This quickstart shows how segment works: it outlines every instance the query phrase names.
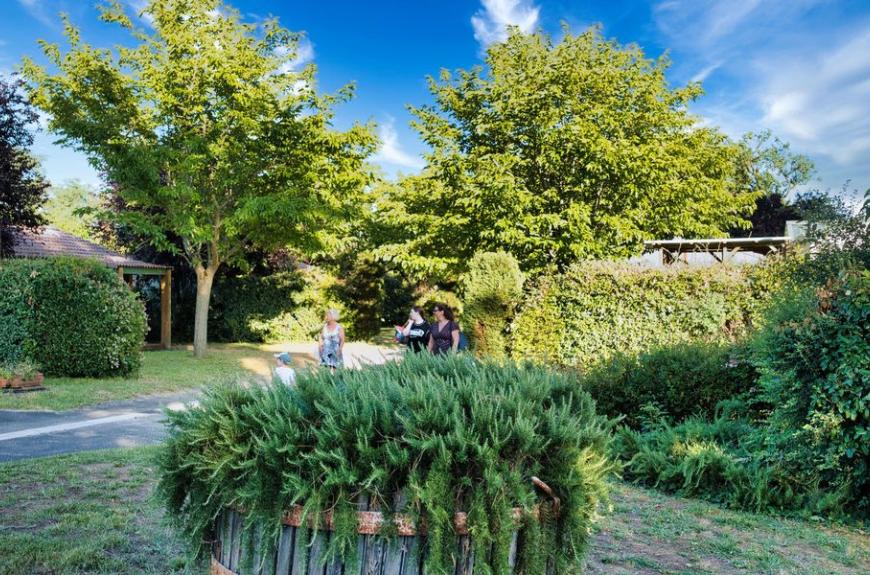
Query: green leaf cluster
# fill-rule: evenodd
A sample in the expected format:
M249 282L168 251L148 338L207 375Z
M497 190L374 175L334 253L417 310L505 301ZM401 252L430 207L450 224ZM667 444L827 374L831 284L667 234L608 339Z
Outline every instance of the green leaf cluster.
M457 546L452 519L455 511L467 511L476 559L475 573L506 574L513 522L509 520L512 507L521 507L528 513L541 504L543 520L526 519L520 536L519 560L529 574L544 574L547 561L552 561L558 574L580 573L590 527L606 493L606 478L612 468L604 455L609 439L609 423L595 414L591 398L564 375L533 366L481 363L468 356L437 358L422 354L398 363L337 372L334 376L324 371L300 373L297 387L220 387L210 390L197 410L169 413L169 435L160 459L159 491L174 518L200 552L218 513L228 505L245 508L249 535L257 524L264 528L266 545L276 543L282 513L296 503L304 506L306 517L315 518L328 509L340 516L354 511L361 495L386 513L406 512L427 524L427 541L423 556L427 574L453 573ZM338 521L325 554L352 564L356 526L353 521ZM553 517L546 500L532 487L531 476L538 476L554 488L563 503L560 516Z
M127 287L114 271L99 262L70 258L0 261L0 324L0 363L17 363L28 359L42 366L44 372L53 375L98 377L127 374L139 368L146 329L146 321L142 303Z
M463 278L464 313L463 322L470 336L476 354L497 359L505 357L507 348L506 328L522 298L525 278L515 258L506 252L481 252L476 254L469 263L469 269Z
M841 490L857 516L870 514L870 272L864 270L859 272L847 272L837 281L817 290L803 289L773 308L771 320L755 341L757 361L761 373L762 397L772 408L768 421L766 445L770 458L777 458L807 481L815 481L831 490Z
M660 416L674 422L680 422L694 415L713 419L718 404L750 391L757 382L758 376L745 345L704 342L686 342L672 347L660 347L636 355L620 354L590 370L582 377L583 387L595 398L598 411L612 417L622 416L625 424L634 428L639 426L644 416L644 409L651 404L657 407Z
M525 271L539 271L551 265L563 269L578 260L637 254L645 239L674 237L721 237L732 227L745 226L759 192L750 189L738 172L738 159L744 156L743 148L714 128L703 126L686 106L702 93L699 83L672 89L666 80L667 57L651 60L635 45L624 46L603 37L599 29L593 28L577 36L566 30L558 42L542 34L523 34L515 29L505 41L489 46L484 67L442 73L429 81L435 104L410 108L416 117L414 126L431 149L424 172L382 189L375 214L381 227L377 243L380 256L420 275L442 277L461 274L474 252L506 250L514 255Z
M764 267L750 270L734 267L647 269L616 262L589 262L574 265L564 273L540 277L512 324L512 353L515 359L530 359L556 365L587 370L620 354L631 356L654 348L674 346L696 341L716 343L736 340L760 320L762 309L770 295L771 285L776 283L776 275Z

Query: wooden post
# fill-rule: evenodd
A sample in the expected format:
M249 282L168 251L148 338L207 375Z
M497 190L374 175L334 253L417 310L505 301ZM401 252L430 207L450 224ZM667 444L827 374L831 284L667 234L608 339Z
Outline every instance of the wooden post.
M167 269L161 278L160 284L161 296L161 344L164 349L169 349L171 346L171 269Z
M124 268L122 267L118 267L116 270L117 273L119 278L123 281L124 281Z

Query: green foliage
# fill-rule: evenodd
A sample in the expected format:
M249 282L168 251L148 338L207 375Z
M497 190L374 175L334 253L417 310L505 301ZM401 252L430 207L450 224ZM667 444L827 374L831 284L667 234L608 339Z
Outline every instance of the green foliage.
M431 317L431 313L433 306L437 303L443 304L448 306L452 309L456 319L458 321L464 316L464 304L457 294L453 291L442 289L436 286L425 290L417 297L416 304L422 308L424 317Z
M591 370L582 379L584 388L592 395L600 412L612 417L624 415L626 424L635 428L642 422L642 407L653 404L661 411L660 415L677 422L694 415L712 418L720 401L727 400L749 391L756 384L757 374L746 356L746 349L726 344L688 342L674 347L658 348L633 356L619 355Z
M99 205L99 198L93 189L77 180L73 180L49 190L49 198L45 205L43 210L46 220L53 226L61 230L86 239L91 238L94 232L93 228L96 223L96 216L88 210L95 210Z
M856 515L870 516L870 271L846 273L840 280L815 292L804 289L773 308L771 320L755 342L758 365L762 375L763 398L773 407L768 420L767 446L769 459L777 458L806 481L817 481L828 491L841 491Z
M704 268L645 269L614 262L589 262L575 265L562 274L541 277L513 323L512 354L517 359L532 359L552 365L589 369L598 363L620 354L633 355L653 348L679 345L693 341L718 342L731 341L744 334L757 321L771 285L776 284L776 277L763 268L750 270L723 266Z
M336 96L317 94L314 64L295 70L300 35L282 28L274 18L261 23L245 23L238 12L218 0L150 0L143 9L152 26L138 30L119 0L101 6L101 19L129 31L134 40L111 49L96 48L82 41L81 31L65 19L66 52L54 43L42 43L48 67L26 58L23 67L34 103L50 115L50 129L61 136L61 141L82 151L116 188L127 209L115 217L148 237L159 248L177 251L176 237L182 253L196 271L198 286L194 344L197 356L205 352L208 304L215 273L225 263L238 263L251 245L267 248L290 245L297 249L327 248L331 237L322 231L332 222L346 218L359 207L358 196L372 177L363 160L373 152L377 141L369 126L356 125L343 132L331 128L333 104L351 97L351 88L342 88Z
M23 83L17 79L11 81L0 77L0 256L6 255L10 250L12 238L10 231L17 228L35 228L44 223L44 219L38 210L46 200L45 191L49 184L40 173L38 160L31 154L29 148L33 145L34 139L30 129L38 120L37 110L24 96L22 92Z
M267 342L280 341L277 337L282 331L283 314L294 309L294 300L305 287L304 275L300 272L289 271L287 272L276 272L266 276L251 275L234 277L222 277L215 282L214 291L209 317L209 330L214 341L246 342Z
M341 284L337 292L347 308L353 311L353 336L363 338L369 338L378 334L383 324L382 320L386 295L385 290L385 270L381 264L368 254L356 254L351 265L339 272L341 279Z
M0 263L0 315L5 319L0 324L0 362L7 363L32 360L43 366L46 374L76 376L103 376L127 374L139 368L145 332L145 318L142 304L113 271L98 262L68 258L43 260L6 260Z
M702 126L686 107L702 93L699 83L672 89L666 78L668 59L649 60L637 45L622 46L605 38L595 27L577 36L566 30L558 42L542 34L511 33L506 41L489 46L484 67L442 73L429 81L435 104L413 108L414 126L432 149L423 173L382 189L375 213L379 226L378 254L423 277L449 278L465 271L466 264L475 252L505 250L515 256L525 271L540 271L551 265L563 269L578 260L633 255L645 239L667 237L719 237L751 215L757 193L739 183L737 162L744 150L716 129Z
M275 545L282 511L301 503L310 518L329 508L339 515L352 512L359 495L366 495L386 512L405 512L427 522L426 573L453 573L456 547L452 517L456 510L467 510L475 548L494 552L477 554L476 572L505 573L512 522L506 519L514 505L529 511L541 503L544 516L543 527L530 528L528 516L519 555L522 562L544 554L553 558L558 574L580 573L591 522L600 505L611 466L604 456L609 437L606 420L595 415L591 398L564 375L529 366L481 363L467 356L436 358L423 354L404 361L331 374L324 371L300 373L297 387L221 387L208 392L199 409L169 413L169 436L161 455L159 492L177 523L201 552L216 513L228 505L247 509L249 534L254 523L266 526L266 545ZM350 560L355 528L352 521L339 521L326 553ZM536 493L529 479L537 475L555 489L563 504L559 518L547 515L546 499ZM543 561L524 573L544 574Z
M515 258L506 252L482 252L475 254L469 265L469 271L464 275L462 284L464 300L464 323L468 331L476 353L483 357L502 358L506 355L507 342L504 332L522 298L525 279Z

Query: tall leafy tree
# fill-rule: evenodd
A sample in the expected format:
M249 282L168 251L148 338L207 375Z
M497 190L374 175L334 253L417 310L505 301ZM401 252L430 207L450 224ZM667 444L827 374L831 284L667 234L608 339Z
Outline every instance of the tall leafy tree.
M46 200L46 190L49 184L40 173L38 160L28 151L35 141L30 129L38 119L37 111L25 97L20 80L0 78L0 256L12 248L10 232L15 228L33 229L45 222L38 210Z
M82 238L88 239L92 237L94 231L95 219L92 211L99 206L100 199L95 190L78 180L71 180L59 186L52 186L49 191L49 197L43 209L44 217L52 226Z
M489 46L484 67L441 73L439 80L429 78L435 105L410 108L416 116L414 125L431 149L425 171L385 190L377 204L380 256L423 274L456 274L476 251L509 251L527 271L552 265L563 267L578 259L616 257L635 253L645 238L719 236L751 213L756 195L737 185L735 159L740 147L714 128L701 125L685 108L703 92L698 84L672 89L666 79L667 59L649 60L635 45L625 46L606 40L593 28L576 36L567 30L558 43L543 34L525 35L514 29L505 42Z
M151 0L143 11L153 25L151 30L138 29L117 0L101 8L101 19L130 31L133 43L112 49L96 48L82 41L79 30L66 20L67 51L47 42L42 45L56 73L27 60L23 68L35 103L51 114L50 126L65 143L83 151L114 186L127 209L120 216L162 249L173 249L172 237L180 239L182 255L189 261L197 276L194 348L199 357L207 348L207 314L214 275L224 263L241 261L245 248L290 245L301 250L321 247L330 224L353 208L353 200L370 179L364 162L376 146L371 127L356 125L344 132L331 128L332 105L353 95L349 86L332 96L319 94L315 87L315 66L296 67L299 35L282 28L274 19L261 24L244 23L237 12L217 0Z
M735 227L730 231L732 236L778 236L784 234L786 221L790 219L801 219L803 210L807 205L808 198L799 198L791 197L798 188L810 181L815 172L814 164L807 156L793 152L789 144L772 135L771 131L764 131L757 133L748 133L740 140L741 152L737 157L738 181L743 188L751 190L757 194L756 205L750 219L751 227L747 228L741 226Z

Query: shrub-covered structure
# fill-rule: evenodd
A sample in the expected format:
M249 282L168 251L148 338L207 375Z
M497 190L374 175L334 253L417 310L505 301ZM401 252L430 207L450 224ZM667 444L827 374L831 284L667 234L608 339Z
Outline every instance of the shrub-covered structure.
M140 366L146 326L143 304L115 273L100 262L69 258L30 260L5 260L0 263L0 355L0 363L12 363L24 360L36 361L47 374L73 376L105 376L127 374Z
M473 348L478 355L493 358L502 358L505 354L507 346L505 329L522 297L525 278L515 258L507 252L482 252L476 254L469 263L469 269L463 278L464 314L464 323L471 337Z
M266 527L265 545L276 542L282 512L299 503L312 518L327 509L333 511L335 530L324 555L353 563L356 549L355 501L364 493L384 511L408 513L427 525L426 573L453 574L455 547L453 512L466 510L476 556L475 572L506 573L512 531L517 529L511 517L512 507L521 507L529 513L545 500L530 483L531 476L538 476L555 489L562 503L558 518L541 506L540 521L527 517L521 530L518 558L523 574L544 574L546 557L553 557L556 574L580 573L589 528L605 494L605 478L612 469L604 455L609 437L607 421L595 414L592 399L565 376L535 367L481 363L468 356L437 358L421 355L396 363L353 371L300 373L297 388L219 388L208 393L198 410L171 413L169 435L160 460L159 491L181 528L201 551L217 514L226 507L245 508L247 529L256 524Z
M747 332L758 313L766 294L766 286L743 268L720 266L701 268L645 269L614 262L588 262L575 265L562 274L541 277L531 295L513 323L512 353L515 359L532 359L550 364L585 369L619 354L633 355L657 347L670 346L693 341L721 342L732 340ZM766 281L768 276L758 273Z

